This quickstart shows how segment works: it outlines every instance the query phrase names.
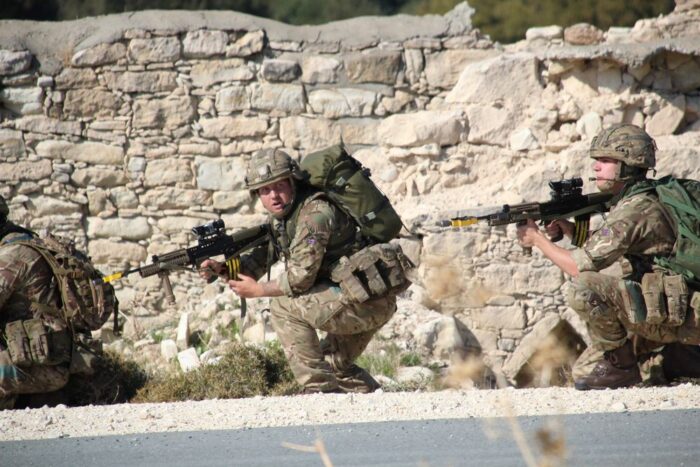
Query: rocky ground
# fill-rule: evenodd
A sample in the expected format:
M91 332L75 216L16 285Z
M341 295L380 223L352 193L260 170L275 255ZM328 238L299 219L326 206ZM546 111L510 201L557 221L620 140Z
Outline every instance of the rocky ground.
M69 408L63 407L0 411L0 441L112 435L174 431L241 429L267 427L449 418L479 418L589 413L691 409L700 409L700 385L682 384L674 387L659 387L598 391L583 393L570 388L509 389L425 392L421 393L391 393L379 392L367 395L302 395L283 397L258 397L246 399L154 404L129 404Z

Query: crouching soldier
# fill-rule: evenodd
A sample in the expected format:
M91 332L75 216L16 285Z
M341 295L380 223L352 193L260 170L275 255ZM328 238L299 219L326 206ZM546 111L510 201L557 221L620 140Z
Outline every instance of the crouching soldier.
M71 374L89 374L95 361L97 342L91 340L90 330L99 328L116 308L117 302L111 286L94 280L100 277L83 256L76 256L62 244L51 237L41 240L34 233L15 224L8 220L9 210L4 198L0 197L0 409L13 408L19 395L42 395L52 393L64 387L68 382Z
M308 177L288 154L278 149L267 149L255 153L247 169L246 186L270 215L273 235L271 246L263 245L242 256L240 279L227 282L232 290L242 298L273 297L270 305L271 323L281 343L296 379L306 392L372 392L381 386L369 373L354 363L376 333L396 312L396 295L410 285L403 272L412 266L398 245L375 242L360 234L356 221L328 197L323 191L305 182ZM266 273L268 264L279 259L285 263L285 270L277 280L257 281ZM207 277L206 267L220 272L224 265L208 259L202 265L202 276ZM326 338L319 340L317 330L326 331Z

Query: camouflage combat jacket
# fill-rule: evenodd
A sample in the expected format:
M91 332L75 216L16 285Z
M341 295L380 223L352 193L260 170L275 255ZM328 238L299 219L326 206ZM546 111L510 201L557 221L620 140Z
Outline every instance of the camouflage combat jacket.
M298 295L306 291L319 280L329 278L332 265L343 256L348 256L360 250L365 245L358 237L356 225L345 213L333 204L320 192L308 191L302 188L298 192L295 198L295 206L287 217L283 220L272 219L272 228L274 236L272 262L279 260L285 261L285 270L278 279L280 289L288 296ZM241 261L242 271L258 279L266 273L267 269L268 246L263 245L242 256Z
M59 299L59 292L54 283L53 274L49 266L39 253L33 249L24 245L12 244L13 239L27 239L27 234L11 233L0 239L0 328L4 328L5 324L12 321L31 319L39 316L33 316L32 303L57 305ZM52 321L50 317L41 316L54 329L60 329L66 327L61 323Z
M654 256L668 256L672 251L676 238L672 222L667 212L653 193L647 192L625 197L623 192L620 197L622 199L615 204L606 217L602 227L591 234L582 248L574 250L572 254L579 271L599 271L608 267L623 257L631 263L632 271L627 276L630 280L640 281L643 274L652 270Z

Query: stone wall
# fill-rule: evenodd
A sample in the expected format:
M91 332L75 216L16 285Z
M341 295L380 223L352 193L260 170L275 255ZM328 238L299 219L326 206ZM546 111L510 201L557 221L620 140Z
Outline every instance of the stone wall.
M514 242L512 229L478 226L458 232L434 229L434 222L460 209L548 198L547 180L588 174L587 145L603 125L625 121L643 126L658 139L660 173L700 179L700 14L691 2L685 2L671 15L604 32L588 25L530 29L524 41L502 47L471 27L471 10L466 3L444 16L361 18L312 27L295 27L231 12L144 12L57 23L0 21L0 192L10 203L13 220L35 229L47 228L76 240L107 273L145 263L153 255L188 245L190 227L221 217L230 230L262 222L266 218L242 187L244 162L261 147L282 147L296 156L342 140L373 173L375 180L394 202L414 234L401 240L419 266L423 284L414 285L401 300L402 310L382 334L441 361L479 347L491 368L514 381L545 336L566 330L586 342L585 329L564 302L566 277L538 255L526 258ZM177 306L165 303L157 279L127 279L118 285L129 345L121 340L114 345L127 352L158 353L157 335L171 337L179 318L183 329L206 330L212 348L226 337L222 332L238 314L235 300L219 284L204 286L192 273L173 275ZM269 337L263 318L246 324L249 336Z

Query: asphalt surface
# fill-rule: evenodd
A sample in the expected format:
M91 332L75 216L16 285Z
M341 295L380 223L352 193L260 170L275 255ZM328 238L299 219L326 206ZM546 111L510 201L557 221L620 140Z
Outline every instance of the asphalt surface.
M323 466L322 457L316 452L305 452L284 444L311 446L320 439L333 466L515 466L527 464L513 436L512 421L516 421L536 461L541 461L544 452L536 439L538 431L546 431L552 439L564 441L554 445L564 449L565 457L557 456L558 449L549 449L568 466L696 466L700 464L700 410L612 413L542 417L452 419L271 428L167 433L4 442L0 443L0 466L121 466L128 465L161 466Z

